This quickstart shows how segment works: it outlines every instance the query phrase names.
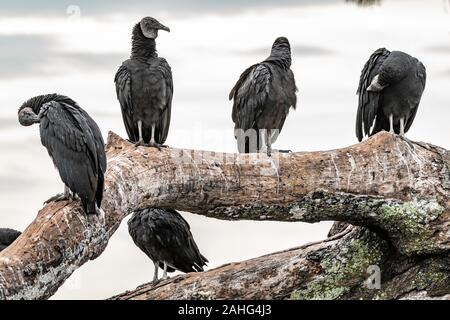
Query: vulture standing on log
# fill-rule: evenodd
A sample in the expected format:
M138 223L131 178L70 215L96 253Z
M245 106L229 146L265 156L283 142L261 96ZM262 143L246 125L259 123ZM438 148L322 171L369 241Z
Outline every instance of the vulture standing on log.
M132 46L131 57L123 63L115 75L116 93L121 106L122 115L126 130L130 140L140 146L151 146L160 148L166 140L170 124L172 98L173 94L173 86L171 68L165 59L157 56L155 40L159 30L170 31L170 29L151 17L144 17L134 28L132 34Z
M21 232L12 229L6 228L0 228L0 251L1 251L5 249L17 239L21 234Z
M234 99L232 114L232 119L235 124L235 138L237 139L239 152L243 153L266 152L270 156L272 143L274 143L282 129L286 118L291 107L295 109L297 100L294 75L291 69L291 50L288 38L280 37L275 40L269 57L262 62L253 65L244 71L229 94L229 100Z
M65 185L64 193L51 198L47 201L74 200L74 193L80 198L84 211L88 214L96 214L101 206L104 186L104 174L107 166L103 140L100 129L92 118L74 101L68 97L56 94L48 94L34 97L25 102L20 108L18 113L19 121L23 126L29 126L39 122L41 142L46 148Z
M359 101L356 122L356 134L359 141L361 141L365 135L371 136L383 130L402 135L403 136L410 128L414 119L425 87L426 79L426 70L423 64L417 59L403 52L397 51L391 52L384 48L380 48L374 52L366 63L361 74L359 86L357 92L359 96Z
M154 208L149 208L134 212L128 223L129 232L134 242L154 263L155 271L153 281L158 281L158 267L162 268L164 271L163 279L167 278L167 272L173 272L177 270L184 272L196 272L203 271L203 267L208 261L200 252L191 233L189 224L177 211L170 209L167 210Z

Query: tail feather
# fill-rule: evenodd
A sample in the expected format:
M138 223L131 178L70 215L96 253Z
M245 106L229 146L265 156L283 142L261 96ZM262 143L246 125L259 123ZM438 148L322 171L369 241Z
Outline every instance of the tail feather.
M96 201L92 201L88 202L82 201L82 204L84 212L88 215L95 215L98 213L96 203Z

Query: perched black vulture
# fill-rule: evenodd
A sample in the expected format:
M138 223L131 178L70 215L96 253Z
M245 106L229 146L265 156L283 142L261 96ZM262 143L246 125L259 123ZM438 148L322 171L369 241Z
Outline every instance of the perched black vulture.
M94 214L98 212L97 207L100 208L104 189L104 174L106 170L106 157L104 149L104 142L99 128L93 119L74 101L68 97L56 94L48 94L31 98L21 106L18 113L19 121L23 126L29 126L36 123L40 123L40 132L41 142L46 148L65 185L65 192L50 199L46 202L74 199L73 193L79 196L84 210L87 214Z
M12 229L6 228L0 228L0 251L4 250L6 248L16 240L21 234L21 232Z
M374 52L366 63L361 74L359 86L357 92L359 96L359 101L356 122L356 136L360 142L366 135L371 136L383 130L403 135L409 130L415 117L425 86L426 80L426 70L423 64L417 59L403 52L397 51L391 52L384 48L380 48Z
M144 17L134 28L132 34L132 46L131 57L122 64L115 76L115 80L117 97L120 103L124 124L130 140L138 145L158 147L162 146L167 137L170 124L171 106L173 91L173 86L171 68L165 59L157 56L155 40L158 35L158 30L170 31L170 29L164 26L155 19L150 17Z
M234 99L232 114L232 119L235 124L235 137L238 143L238 149L240 153L266 152L270 155L272 142L274 143L282 129L290 108L296 108L296 88L294 75L291 69L291 50L288 38L280 37L275 40L269 57L265 60L250 67L244 71L229 94L229 100Z
M200 252L190 231L190 227L186 220L176 211L171 209L167 210L152 208L147 208L142 210L134 212L128 223L129 232L134 242L153 262L155 267L155 271L153 281L158 281L158 268L162 268L164 272L163 278L167 278L167 272L173 272L177 270L184 272L196 272L203 271L203 267L208 261Z

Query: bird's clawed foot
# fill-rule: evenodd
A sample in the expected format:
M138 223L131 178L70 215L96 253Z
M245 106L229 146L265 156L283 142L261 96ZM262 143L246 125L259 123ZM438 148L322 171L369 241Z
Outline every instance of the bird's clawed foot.
M134 144L136 148L139 147L148 147L148 144L145 143L144 140L140 140L134 143Z
M271 157L273 153L292 153L292 150L286 150L270 149L269 148L265 150L262 150L262 153L266 153L268 157Z
M280 153L291 153L294 151L290 150L276 150Z
M162 148L169 148L167 147L169 146L165 145L150 141L149 143L146 143L142 140L141 140L135 143L136 148L137 147L141 147L139 146L146 147L151 147L158 148L158 149L160 152Z
M148 147L151 147L158 148L158 149L160 152L162 148L168 148L168 146L167 145L159 144L160 143L150 141L150 144L149 142Z
M401 138L401 139L406 141L407 142L411 141L404 135L406 134L398 134L398 137Z
M74 200L70 196L64 193L62 193L54 196L45 201L44 204L45 205L51 202L55 202L66 201L70 200L70 201Z
M399 138L406 142L409 146L410 147L413 149L415 149L414 144L411 140L406 137L405 134L399 134Z

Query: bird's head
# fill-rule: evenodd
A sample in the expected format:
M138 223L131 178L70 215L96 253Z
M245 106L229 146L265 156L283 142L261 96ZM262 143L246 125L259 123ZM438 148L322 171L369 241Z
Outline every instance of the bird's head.
M27 106L20 108L18 114L19 123L23 126L30 126L36 123L40 123L40 119L38 115L34 112L32 108L28 106Z
M72 105L76 105L76 103L68 97L54 93L50 94L41 95L33 97L26 101L22 104L18 111L18 115L19 123L24 126L30 126L36 123L40 123L41 116L42 106L46 103L53 101L62 101L68 103Z
M165 31L170 32L169 28L163 25L158 21L155 19L151 17L145 17L140 21L139 25L143 35L147 38L152 39L156 39L158 35L158 31L160 30L164 30Z
M274 42L272 48L272 55L275 54L291 54L291 49L290 44L287 38L285 37L278 37Z
M290 67L292 62L291 53L291 49L290 44L287 38L285 37L278 37L274 42L272 48L270 56L265 60L267 61L271 61L275 63L287 71Z

